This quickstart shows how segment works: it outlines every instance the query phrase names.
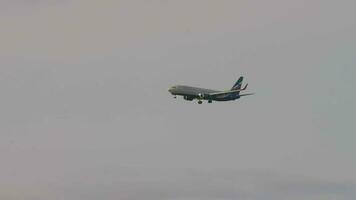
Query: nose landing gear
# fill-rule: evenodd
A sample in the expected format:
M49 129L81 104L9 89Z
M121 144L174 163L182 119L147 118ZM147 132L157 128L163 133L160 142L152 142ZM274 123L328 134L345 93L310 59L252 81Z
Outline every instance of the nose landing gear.
M198 102L198 104L202 104L203 103L200 99Z

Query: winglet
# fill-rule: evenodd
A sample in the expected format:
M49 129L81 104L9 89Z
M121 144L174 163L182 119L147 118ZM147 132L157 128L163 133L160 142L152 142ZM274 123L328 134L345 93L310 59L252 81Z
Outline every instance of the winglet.
M248 85L248 83L247 83L242 90L246 90Z

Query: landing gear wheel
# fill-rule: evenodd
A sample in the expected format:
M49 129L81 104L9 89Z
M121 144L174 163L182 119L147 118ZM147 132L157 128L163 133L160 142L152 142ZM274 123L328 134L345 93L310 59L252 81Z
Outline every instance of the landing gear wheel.
M212 100L208 100L208 103L212 103Z
M176 96L172 97L176 99L178 97Z
M198 104L202 104L203 103L200 99L198 102Z

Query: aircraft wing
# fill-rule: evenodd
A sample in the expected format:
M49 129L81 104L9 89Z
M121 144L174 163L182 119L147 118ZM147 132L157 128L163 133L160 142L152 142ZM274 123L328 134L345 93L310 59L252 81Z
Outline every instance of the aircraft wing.
M208 95L213 97L216 96L229 94L234 93L241 91L244 91L241 89L237 90L232 90L220 92L213 93L209 93Z
M231 90L219 92L211 93L207 94L212 97L216 96L229 94L238 92L246 90L246 89L248 85L247 83L243 89Z
M254 93L248 93L244 94L240 94L239 96L243 96L254 95Z

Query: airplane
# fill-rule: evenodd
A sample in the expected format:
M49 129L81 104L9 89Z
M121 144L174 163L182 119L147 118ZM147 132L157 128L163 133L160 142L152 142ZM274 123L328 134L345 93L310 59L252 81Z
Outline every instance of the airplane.
M233 86L230 90L223 91L219 91L215 90L201 88L182 85L176 85L172 87L168 90L173 96L174 94L174 98L177 98L177 95L182 96L185 100L190 101L196 99L198 100L198 104L202 104L204 102L201 100L207 100L209 104L210 103L214 101L230 101L238 99L243 96L253 95L254 93L239 94L241 93L239 92L246 90L246 89L248 85L247 83L241 90L242 83L244 79L242 75Z

